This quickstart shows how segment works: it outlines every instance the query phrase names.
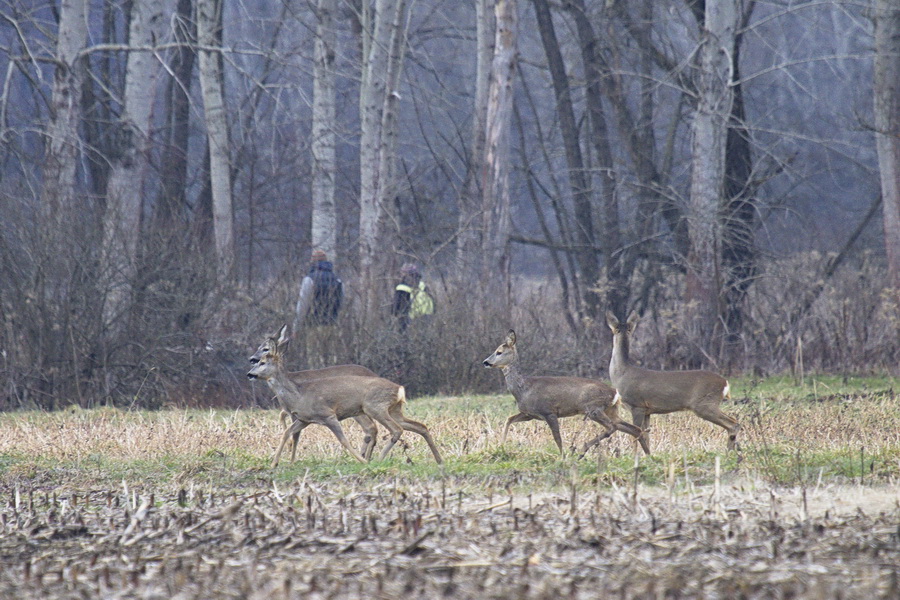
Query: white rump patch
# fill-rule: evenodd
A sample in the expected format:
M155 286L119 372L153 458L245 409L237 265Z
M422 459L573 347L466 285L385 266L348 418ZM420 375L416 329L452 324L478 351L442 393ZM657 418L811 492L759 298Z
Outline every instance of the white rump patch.
M728 381L726 379L726 384L723 390L723 399L730 399L730 385Z
M611 405L614 406L618 404L621 400L621 397L617 389Z

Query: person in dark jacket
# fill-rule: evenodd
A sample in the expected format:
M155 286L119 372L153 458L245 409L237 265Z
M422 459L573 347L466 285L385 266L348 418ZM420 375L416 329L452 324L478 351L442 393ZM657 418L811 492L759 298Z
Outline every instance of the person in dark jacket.
M299 295L295 310L294 331L295 336L301 329L306 331L307 349L307 361L310 366L327 364L332 357L334 332L333 327L337 321L343 299L343 283L324 251L317 249L312 252L309 272L301 281ZM316 354L320 355L320 360L313 359Z
M312 254L312 260L309 272L302 280L296 310L296 318L295 323L299 325L306 319L311 325L332 325L336 322L343 298L343 283L339 276L335 273L333 265L323 250L315 250Z

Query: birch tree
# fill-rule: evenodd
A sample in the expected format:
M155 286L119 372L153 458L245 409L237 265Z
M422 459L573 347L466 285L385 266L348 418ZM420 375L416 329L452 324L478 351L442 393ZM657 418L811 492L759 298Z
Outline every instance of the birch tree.
M360 284L364 297L365 317L375 314L376 300L379 296L378 273L382 270L378 259L382 249L384 224L389 196L393 186L390 176L392 160L388 146L392 145L393 131L385 131L385 126L394 127L395 121L391 114L395 107L399 94L394 87L399 79L400 60L402 55L398 52L403 34L405 7L405 0L377 0L371 25L363 18L363 60L360 90L361 135L360 142L360 209L359 222Z
M63 209L68 210L73 200L76 187L76 174L79 152L79 125L82 85L84 74L79 55L84 48L87 40L87 22L88 8L85 0L62 0L60 7L50 116L46 129L46 141L43 168L42 206L47 224L62 219Z
M481 228L482 194L481 185L484 172L484 155L488 93L491 77L491 67L494 55L495 25L494 0L476 0L476 34L474 100L472 112L472 125L466 176L460 200L459 211L457 250L457 267L461 280L467 279L475 265L473 261L478 254L482 243Z
M85 74L83 59L80 55L86 45L88 8L85 0L64 0L60 7L56 45L52 59L54 67L48 121L44 128L45 135L40 204L21 229L23 238L20 244L9 245L9 232L14 230L16 212L10 198L16 188L4 184L2 248L6 255L0 262L5 263L7 274L11 264L13 276L0 283L0 309L8 328L17 334L2 341L6 363L23 367L7 369L11 383L15 379L14 372L43 374L33 384L38 391L36 403L27 397L20 401L23 407L48 406L55 401L52 388L57 379L54 375L62 370L69 345L64 342L66 327L73 317L80 316L72 299L77 293L73 275L82 254L79 250L76 235L91 235L78 227L85 220L78 220L78 167L82 154L79 126L82 120L81 98ZM6 99L9 93L4 88L3 97L4 112L1 127L6 128ZM4 148L8 138L4 130Z
M732 62L739 11L739 0L724 0L720 2L707 2L700 34L695 81L697 100L691 127L691 157L692 167L687 216L688 233L690 241L687 270L686 294L689 305L689 322L696 335L696 339L708 345L719 330L719 295L721 288L721 255L722 233L720 208L724 191L726 141L733 100L732 83ZM710 351L709 346L700 350Z
M311 151L312 155L312 212L311 239L313 247L321 249L330 257L335 257L337 246L337 220L335 202L336 155L335 150L335 43L334 12L336 8L336 0L319 0L316 13L317 23L314 56L314 73Z
M198 69L203 101L209 156L210 186L212 198L213 231L219 279L224 280L231 276L234 262L233 217L228 122L224 98L224 82L221 64L221 0L197 0Z
M399 90L407 39L406 0L403 1L396 10L391 28L391 33L387 71L387 84L382 113L381 135L378 161L383 175L379 176L381 200L392 223L397 224L396 205L394 200L400 192L396 166L397 161L396 148L399 101L401 97Z
M900 8L895 0L876 0L875 10L874 110L876 143L881 184L884 237L888 268L888 286L900 290Z
M497 0L495 6L495 50L492 63L485 124L484 170L481 184L483 225L484 234L482 252L482 279L485 297L508 312L510 301L510 234L511 230L509 186L510 125L513 100L512 95L517 56L517 13L515 0Z
M125 310L136 273L137 251L142 231L143 196L145 179L148 174L153 102L155 97L157 77L160 71L159 64L150 48L162 37L164 18L171 11L164 0L135 2L130 10L129 31L129 51L126 64L125 85L117 135L119 142L117 153L112 159L107 188L107 202L104 220L104 262L109 276L106 282L107 299L104 320L109 324Z

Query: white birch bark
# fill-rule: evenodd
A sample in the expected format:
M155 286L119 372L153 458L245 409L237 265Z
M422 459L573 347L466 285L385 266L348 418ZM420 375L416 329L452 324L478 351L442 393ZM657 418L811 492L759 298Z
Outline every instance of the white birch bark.
M213 215L213 227L219 280L231 278L234 262L233 217L228 124L225 110L223 73L220 67L221 52L217 32L220 22L221 0L197 0L197 33L200 50L198 54L198 65L210 158L210 169Z
M311 241L314 248L322 249L332 261L336 255L337 243L337 220L335 202L336 155L335 150L335 74L334 70L336 38L334 24L334 12L336 8L336 0L319 0L317 10L318 19L314 55L314 77L311 151L312 155L312 177L311 190L312 196Z
M481 186L483 197L482 208L484 237L482 241L482 272L483 290L492 301L508 308L510 303L510 247L509 240L511 229L509 187L510 122L512 113L513 87L517 56L517 13L515 0L497 0L495 6L495 19L496 29L486 116L484 168Z
M378 163L381 170L379 192L381 197L380 202L392 222L397 223L394 198L400 193L399 182L396 172L397 115L400 96L399 88L406 45L406 9L405 0L398 2L391 26L391 36L387 70L385 94L382 111L381 137Z
M62 218L63 210L70 208L76 187L76 174L79 152L79 124L83 68L78 64L80 51L84 49L87 38L87 21L88 9L86 0L61 0L56 53L56 64L51 101L52 109L46 129L46 145L43 168L42 207L47 222L54 222Z
M131 50L127 57L125 83L118 134L120 142L117 155L113 158L107 185L107 205L104 220L104 262L109 276L106 282L107 301L104 307L104 318L107 323L114 321L127 305L136 270L137 251L142 229L143 196L145 179L148 174L151 130L157 79L161 71L159 63L153 53L143 50ZM165 0L135 2L130 12L129 46L147 48L162 39L166 22L165 18L172 10Z
M876 0L875 14L874 112L876 135L876 144L880 174L882 197L883 225L888 271L888 286L900 290L900 5L894 0Z
M476 0L476 63L474 101L472 115L472 135L465 182L460 200L457 249L457 268L461 281L469 278L472 271L481 268L476 260L480 253L482 238L482 194L480 186L484 176L484 148L489 85L491 80L491 68L494 56L495 24L494 5L496 0Z
M732 82L732 56L739 13L738 0L724 0L720 2L706 2L705 29L701 30L696 82L698 98L692 125L692 171L687 216L688 234L690 242L687 279L687 298L690 307L687 324L702 343L710 343L718 325L721 266L720 250L722 233L720 208L724 190L726 137L733 99Z
M377 0L371 34L368 38L364 28L364 47L368 47L368 53L363 56L363 67L360 94L361 127L360 150L360 215L359 220L360 284L364 300L364 318L374 315L379 291L377 276L379 271L378 256L381 251L383 224L386 209L384 191L387 184L383 148L383 127L385 123L385 112L388 108L387 95L396 91L388 88L392 79L390 64L395 27L399 24L404 13L405 0Z

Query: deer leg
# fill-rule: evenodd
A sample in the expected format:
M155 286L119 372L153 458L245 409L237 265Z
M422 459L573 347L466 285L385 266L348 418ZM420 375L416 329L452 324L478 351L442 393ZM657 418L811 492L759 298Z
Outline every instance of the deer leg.
M611 419L616 430L630 434L639 442L645 455L650 455L649 445L644 437L646 431L635 425L621 420L618 416L617 406L614 405L605 409L604 414ZM649 423L649 415L644 415L643 423Z
M649 442L650 442L648 433L650 422L650 415L645 409L638 407L630 407L632 416L633 425L641 430L641 435L638 439L646 455L650 454Z
M602 441L609 437L616 431L615 427L612 428L597 436L587 443L585 444L579 457L580 458L584 458L588 451L598 444Z
M300 432L310 423L303 422L298 420L292 423L285 431L270 468L275 468L279 461L280 457L289 438L294 437L296 449L296 440L299 436Z
M622 421L618 421L615 426L618 431L622 431L631 435L634 436L641 446L644 453L649 456L651 454L648 442L645 436L646 430L639 428L632 424Z
M634 425L625 422L618 419L617 411L613 412L612 416L605 411L590 410L585 413L587 417L602 425L607 430L587 443L584 447L580 457L583 458L589 450L610 436L617 431L621 431L631 435L640 441L646 453L650 454L642 437L642 430Z
M289 418L293 420L293 416L289 412L284 409L281 409L279 417L282 428L286 428L290 426L287 422Z
M600 442L609 437L616 431L622 431L636 438L645 453L650 454L648 443L644 438L644 431L639 426L623 421L619 417L617 404L612 404L600 410L596 407L590 408L586 411L585 415L606 428L605 432L599 435L585 445L581 455L582 459L588 451ZM649 420L649 416L641 409L640 422L646 424ZM635 408L632 408L633 419L638 420L634 415Z
M283 409L282 409L280 417L283 427L288 417L293 419L291 427L294 429L291 441L291 463L295 463L299 437L303 427L297 429L292 426L298 422L292 414Z
M537 418L520 412L516 414L509 417L506 422L502 437L501 444L505 444L509 428L514 423L530 421Z
M605 431L585 444L579 458L583 458L589 450L613 434L616 430L613 419L603 411L595 408L589 408L585 412L585 416L598 423L604 427Z
M363 429L365 433L363 444L360 452L367 461L370 460L377 440L377 427L372 419L364 414L362 414L355 417L354 418Z
M425 425L409 418L402 414L401 404L397 404L389 411L393 419L400 424L403 429L417 433L425 439L438 464L442 464L443 460L438 449Z
M741 428L737 421L723 412L715 405L710 407L701 407L694 411L699 417L712 423L719 425L728 431L729 436L728 449L731 450L736 448L737 444L736 440L737 434Z
M364 463L367 462L352 446L344 435L338 419L332 415L325 420L323 424L330 429L349 453L360 462Z
M386 410L382 412L368 413L366 414L383 425L391 433L391 438L387 446L379 456L379 460L384 460L403 433L403 429L392 417Z
M299 437L302 429L298 429L300 430L295 430L292 436L291 459L291 463L294 463L296 459L296 455L298 444Z
M552 414L541 415L550 428L554 439L560 451L561 455L565 455L559 430L559 424L557 416Z

